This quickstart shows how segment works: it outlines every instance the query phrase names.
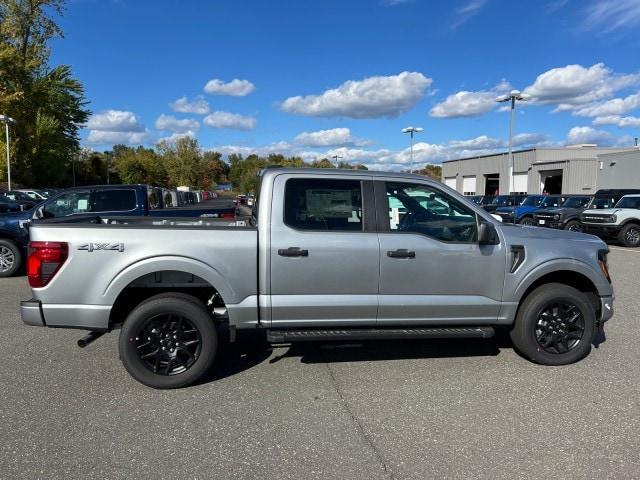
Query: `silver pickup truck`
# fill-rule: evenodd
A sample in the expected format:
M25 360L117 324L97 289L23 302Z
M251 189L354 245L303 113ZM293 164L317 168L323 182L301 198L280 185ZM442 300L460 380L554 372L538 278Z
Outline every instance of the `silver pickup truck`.
M271 168L263 171L253 216L245 225L204 220L123 218L98 216L71 222L33 225L28 260L28 277L34 298L21 304L22 319L28 325L75 328L91 330L78 344L85 345L104 333L120 328L119 353L126 370L139 381L154 388L176 388L193 383L213 365L221 337L233 341L239 329L263 330L269 342L478 337L490 338L498 327L509 330L515 348L527 359L546 365L573 363L588 354L603 325L613 314L613 290L607 268L607 246L597 237L579 233L503 224L446 186L421 176L383 172Z

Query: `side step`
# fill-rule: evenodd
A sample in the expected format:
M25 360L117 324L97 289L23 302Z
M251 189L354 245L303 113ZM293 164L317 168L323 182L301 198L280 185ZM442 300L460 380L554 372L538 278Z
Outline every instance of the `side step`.
M465 338L492 338L495 332L493 327L450 327L445 328L433 328L371 329L301 329L267 330L267 341L271 343L282 343L306 341L328 341L394 339L442 339Z

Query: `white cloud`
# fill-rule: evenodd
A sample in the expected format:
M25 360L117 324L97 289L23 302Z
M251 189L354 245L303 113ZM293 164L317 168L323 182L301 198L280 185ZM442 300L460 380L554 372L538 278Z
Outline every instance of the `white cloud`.
M463 149L472 150L491 149L500 148L504 146L504 142L502 140L489 137L485 135L483 135L472 139L464 140L453 140L449 142L449 147L453 149Z
M569 110L610 97L617 91L633 85L640 84L640 74L616 74L602 63L598 63L588 67L575 64L549 70L539 75L533 84L525 88L524 93L531 95L534 102L541 104L557 104L557 111Z
M194 100L190 102L186 96L184 96L179 98L173 102L169 104L173 111L183 113L190 113L202 115L209 113L210 109L208 102L201 96L197 96Z
M92 130L116 132L142 132L145 130L143 125L139 123L137 118L133 112L117 110L106 110L90 116L85 128Z
M612 115L620 115L624 113L635 109L640 108L640 93L636 93L623 98L615 98L604 102L588 105L573 112L573 115L594 117Z
M578 126L573 128L568 132L567 139L567 145L586 144L596 144L599 146L609 146L615 144L615 137L606 131L598 130L588 126Z
M174 133L169 136L163 137L158 140L158 142L160 142L164 141L170 143L174 143L178 140L186 137L195 138L196 136L196 132L194 131L189 130L189 131L182 132L178 132Z
M245 96L253 92L256 88L254 84L247 80L234 79L228 83L218 79L213 79L208 81L204 88L204 92L211 94L218 95L241 96Z
M595 118L592 123L595 125L615 125L619 127L640 127L640 117L632 116L609 115L605 116L600 116Z
M256 118L251 117L223 111L215 111L204 118L204 123L209 126L215 128L225 128L243 130L250 130L254 128L256 124Z
M369 144L369 141L352 137L350 128L333 128L335 129L322 130L311 132L302 132L294 138L294 142L297 144L310 147L326 147L350 145L357 145L361 146Z
M432 84L432 80L420 73L406 71L397 75L369 77L359 81L351 80L345 82L337 88L328 90L318 95L298 96L290 97L282 102L281 108L288 113L311 116L330 117L368 118L395 117L411 109L423 98L425 91Z
M109 144L116 145L114 144L135 145L144 143L148 137L148 131L136 132L106 131L96 130L90 130L89 134L86 141L90 144L103 145Z
M604 34L623 29L640 26L640 3L636 0L592 0L590 5L585 9L584 22L583 26L587 29L596 31L600 33Z
M497 95L503 93L507 92L511 89L511 85L507 81L502 81L490 90L472 91L460 91L454 94L449 95L445 100L435 105L430 111L430 116L438 118L453 118L479 116L495 108L497 104L495 100Z
M178 119L170 115L161 114L157 119L155 123L156 130L168 130L179 133L184 133L190 131L197 131L200 126L199 122L193 119Z
M455 18L452 24L452 28L457 28L464 24L475 16L478 15L487 2L487 0L469 0L466 4L459 8L455 12Z
M548 136L544 134L534 133L522 133L513 136L513 146L518 147L528 145L544 145L548 144L549 140Z

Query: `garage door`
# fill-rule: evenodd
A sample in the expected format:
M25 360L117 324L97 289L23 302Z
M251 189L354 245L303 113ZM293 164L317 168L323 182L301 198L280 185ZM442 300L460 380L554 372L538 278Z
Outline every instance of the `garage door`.
M476 193L476 176L466 176L464 177L463 178L463 193L466 195L475 195Z
M456 177L445 177L445 185L453 189L456 189Z
M525 173L514 173L514 185L513 192L522 193L527 193L528 189L528 175L525 171Z

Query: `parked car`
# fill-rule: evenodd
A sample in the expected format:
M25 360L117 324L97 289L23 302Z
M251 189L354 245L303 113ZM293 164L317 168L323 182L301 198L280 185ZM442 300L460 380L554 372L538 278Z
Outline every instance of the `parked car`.
M533 215L539 208L546 208L557 207L563 204L568 197L565 195L530 195L522 200L520 204L510 207L503 207L496 209L495 214L500 215L504 223L517 223L523 225L531 226L536 225Z
M559 365L577 361L589 353L593 341L613 312L613 290L607 268L607 245L597 237L558 230L532 229L503 224L459 194L424 176L397 173L267 168L261 178L261 199L248 226L233 222L131 218L96 215L84 221L33 224L28 277L33 299L21 303L21 317L27 325L89 329L90 333L78 342L83 347L104 333L120 327L119 355L127 371L137 380L154 388L175 388L191 384L209 371L216 359L219 337L234 341L237 330L263 331L270 343L306 341L357 341L376 339L491 337L497 328L509 328L514 345L523 356L540 364ZM393 212L399 203L404 212Z
M524 195L499 195L494 197L492 197L489 202L484 202L480 205L488 212L493 214L498 208L507 207L511 207L519 204L523 201L526 196Z
M23 210L22 206L18 203L12 201L4 197L0 196L0 213L13 213L20 212Z
M13 191L1 192L0 194L3 198L9 201L20 204L23 210L27 210L35 206L39 202L30 197L25 193L19 191L11 190Z
M36 202L39 202L46 199L48 197L39 191L34 189L19 189L14 191L19 192L26 194L29 198L30 198Z
M585 232L593 234L606 239L616 239L622 243L625 247L640 247L640 194L624 195L613 207L608 209L586 210L581 214L580 219Z
M0 239L4 248L11 252L11 260L0 261L0 277L7 277L15 274L21 266L29 239L30 224L47 219L80 217L96 213L107 215L130 216L175 217L201 217L235 219L236 215L235 208L232 204L214 207L169 209L155 208L150 199L158 200L156 187L151 188L145 185L103 185L71 188L21 213L9 213L0 215Z

